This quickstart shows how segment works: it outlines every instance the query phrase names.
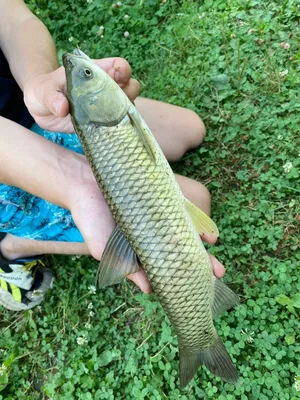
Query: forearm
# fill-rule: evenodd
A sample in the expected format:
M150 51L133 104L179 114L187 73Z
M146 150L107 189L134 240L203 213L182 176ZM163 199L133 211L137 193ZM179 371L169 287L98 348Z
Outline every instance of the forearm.
M55 144L15 123L4 118L0 117L0 182L11 186L15 186L20 188L35 195L65 208L69 208L72 201L72 197L77 188L81 188L85 185L95 185L95 181L85 157Z
M0 46L4 53L9 63L12 73L22 90L28 81L38 75L49 73L55 70L58 66L55 48L53 41L46 27L31 12L27 7L22 0L0 0Z

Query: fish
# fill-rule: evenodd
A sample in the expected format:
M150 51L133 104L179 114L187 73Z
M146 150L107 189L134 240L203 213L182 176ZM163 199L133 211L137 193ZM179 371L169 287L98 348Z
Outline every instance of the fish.
M143 118L124 92L110 76L79 49L75 49L73 53L64 53L63 58L67 84L67 96L70 106L70 112L75 131L78 135L94 175L115 220L116 226L107 243L102 256L97 274L97 284L100 288L120 282L126 276L138 271L141 265L148 277L154 292L165 311L174 329L178 339L179 353L180 386L185 387L192 379L200 366L204 365L215 375L235 384L238 379L238 373L214 326L214 317L238 304L238 296L223 282L214 276L210 258L198 234L218 234L218 228L208 216L183 196L174 174L161 149Z

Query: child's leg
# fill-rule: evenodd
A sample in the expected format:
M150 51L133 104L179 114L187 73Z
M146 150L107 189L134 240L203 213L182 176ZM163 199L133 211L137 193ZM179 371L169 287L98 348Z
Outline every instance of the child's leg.
M35 240L19 237L8 233L5 237L0 243L0 252L5 258L9 260L13 260L21 258L27 258L33 256L37 256L47 254L76 255L91 255L85 243L73 242L68 242L64 241L60 242L56 241L49 241Z
M211 211L211 198L210 194L208 190L204 185L199 182L189 178L180 175L176 175L176 178L183 193L185 197L189 200L208 215L210 215Z
M202 142L205 136L206 131L203 122L196 113L190 110L180 107L154 100L138 97L135 102L135 104L138 110L147 123L150 129L156 138L166 157L170 161L175 161L181 158L185 152L199 146Z

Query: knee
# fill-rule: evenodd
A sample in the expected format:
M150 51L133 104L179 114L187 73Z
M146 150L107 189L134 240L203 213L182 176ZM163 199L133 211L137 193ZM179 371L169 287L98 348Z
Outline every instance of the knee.
M202 184L198 182L197 183L197 190L195 190L195 198L197 198L196 202L197 204L196 205L209 216L211 215L211 196L209 190Z
M193 149L199 146L203 141L205 137L206 133L206 129L204 124L202 120L198 115L198 114L193 111L189 110L188 127L186 139L186 151L189 150Z
M200 117L193 111L185 109L185 114L184 123L178 129L178 140L173 143L176 143L176 148L174 145L173 148L172 153L168 154L168 161L176 161L180 159L187 151L192 150L198 147L203 141L206 134L206 129L204 124Z
M101 260L105 247L105 245L102 245L101 243L101 245L94 248L90 249L90 255L95 259L98 261L102 261Z
M11 260L13 257L13 255L15 252L16 251L15 246L10 240L7 240L7 237L3 237L5 238L0 242L0 252L3 256L6 259Z

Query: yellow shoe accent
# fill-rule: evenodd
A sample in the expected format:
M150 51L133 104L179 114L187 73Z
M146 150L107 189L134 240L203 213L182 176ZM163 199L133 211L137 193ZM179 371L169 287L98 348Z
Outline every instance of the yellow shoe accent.
M10 283L10 287L12 292L13 298L19 303L21 303L22 299L21 291L20 291L19 287L18 287L14 284Z
M0 279L0 285L2 289L8 291L8 287L7 282L2 279ZM3 271L0 269L0 270L2 273Z

